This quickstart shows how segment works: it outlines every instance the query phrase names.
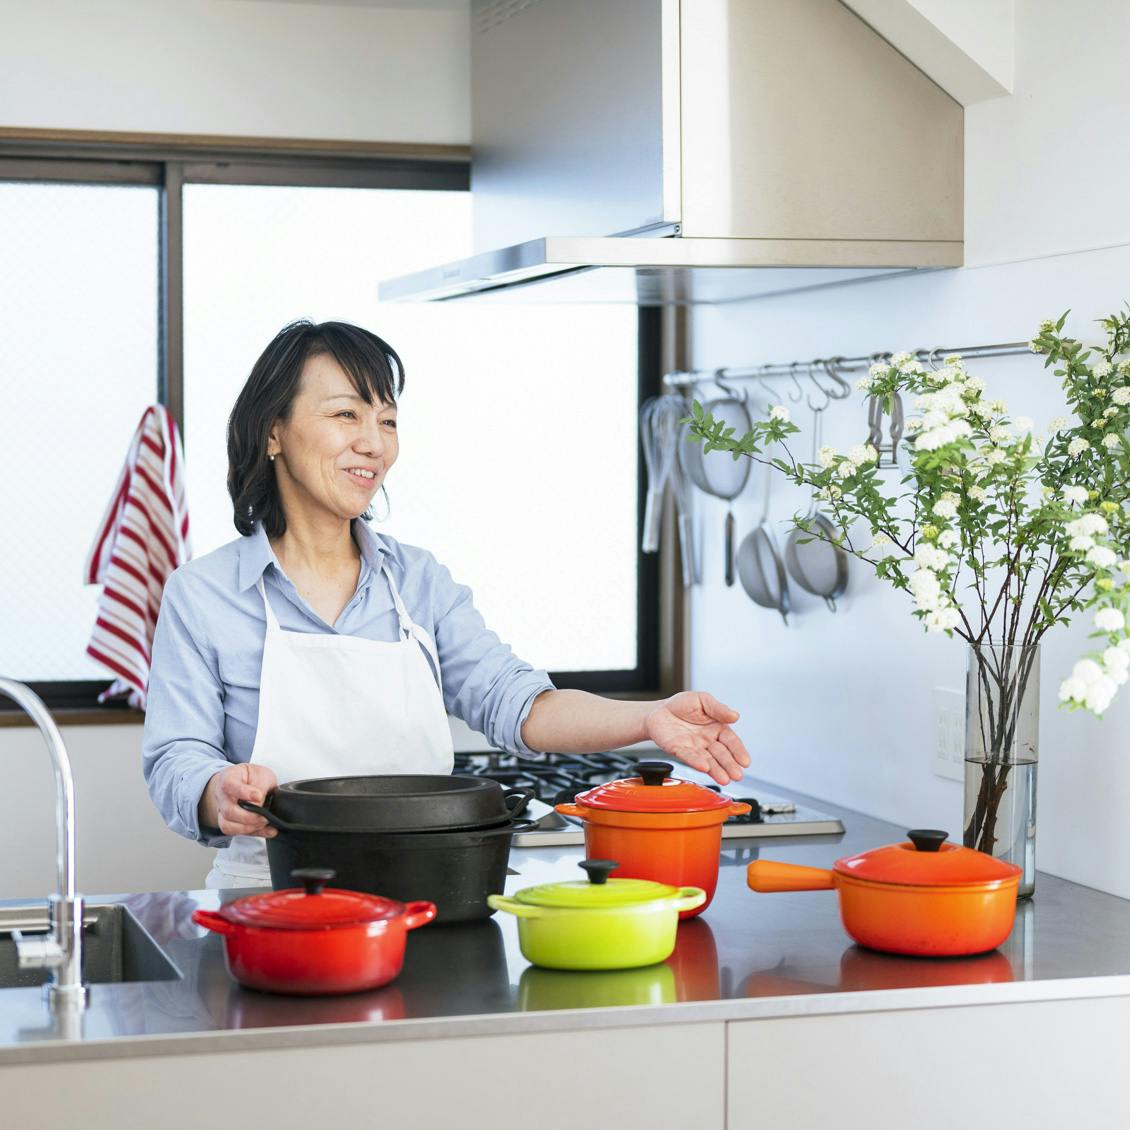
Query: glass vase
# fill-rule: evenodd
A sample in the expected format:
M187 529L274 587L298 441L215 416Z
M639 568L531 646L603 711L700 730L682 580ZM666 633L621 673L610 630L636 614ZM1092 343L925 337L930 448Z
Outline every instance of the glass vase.
M1030 898L1034 893L1040 666L1039 645L981 643L970 647L966 691L964 844L1022 869L1018 898Z

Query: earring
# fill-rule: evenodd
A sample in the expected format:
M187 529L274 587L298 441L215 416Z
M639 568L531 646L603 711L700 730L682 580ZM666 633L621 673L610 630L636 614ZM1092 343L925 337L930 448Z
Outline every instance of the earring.
M274 462L275 458L275 454L268 455L269 461Z
M384 497L386 505L386 510L384 516L374 516L374 520L381 522L387 520L391 512L391 506L387 490L384 484L382 483L380 490Z

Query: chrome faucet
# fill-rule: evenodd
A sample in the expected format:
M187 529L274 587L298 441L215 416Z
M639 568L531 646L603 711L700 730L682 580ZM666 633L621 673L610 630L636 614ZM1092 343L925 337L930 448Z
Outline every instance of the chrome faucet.
M74 792L70 764L60 732L42 700L26 684L0 677L0 693L14 700L34 721L44 738L52 759L56 784L57 892L48 899L50 932L44 936L25 937L18 929L11 932L17 948L18 964L21 969L46 968L51 972L46 996L52 1005L85 1006L88 991L82 981L82 936L83 898L74 891L75 842L74 833Z

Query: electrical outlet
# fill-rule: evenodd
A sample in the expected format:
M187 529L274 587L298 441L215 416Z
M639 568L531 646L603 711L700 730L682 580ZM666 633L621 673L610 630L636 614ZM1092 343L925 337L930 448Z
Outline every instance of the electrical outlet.
M933 760L933 770L938 776L959 781L964 779L964 694L960 691L937 687L933 689L934 727L935 734Z

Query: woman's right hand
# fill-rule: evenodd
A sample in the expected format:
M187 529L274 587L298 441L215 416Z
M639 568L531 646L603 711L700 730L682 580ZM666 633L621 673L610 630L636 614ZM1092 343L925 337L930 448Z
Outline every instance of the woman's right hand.
M218 829L225 836L245 835L272 838L278 833L264 818L239 806L239 800L245 800L257 805L263 805L267 793L277 786L277 777L271 769L262 765L248 763L233 765L213 775L206 786L199 804L200 824Z

